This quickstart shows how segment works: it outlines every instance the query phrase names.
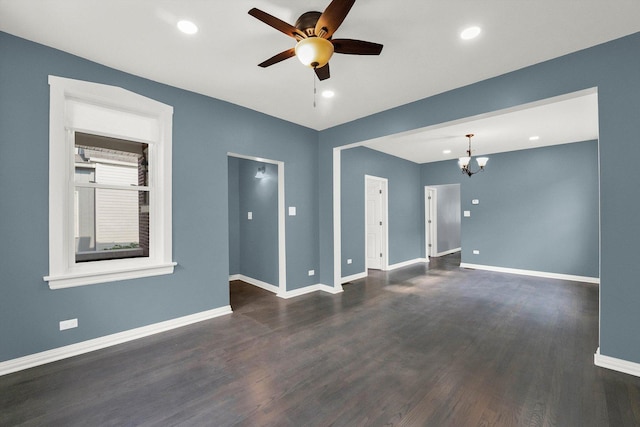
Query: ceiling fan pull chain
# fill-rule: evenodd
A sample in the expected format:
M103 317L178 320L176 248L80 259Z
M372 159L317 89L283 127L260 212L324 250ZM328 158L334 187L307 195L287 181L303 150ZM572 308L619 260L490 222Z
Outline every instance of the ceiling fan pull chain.
M314 66L313 81L313 107L316 108L316 100L317 96L316 83L316 77L315 68Z

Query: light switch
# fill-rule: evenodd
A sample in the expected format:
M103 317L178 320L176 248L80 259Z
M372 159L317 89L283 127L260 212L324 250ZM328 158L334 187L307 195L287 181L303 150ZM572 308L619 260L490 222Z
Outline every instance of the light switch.
M467 210L465 210L464 213L464 217L471 217L471 212Z
M291 206L287 209L289 209L289 216L296 216L296 207L292 206Z
M479 199L473 199L472 202L473 205L478 205L479 203Z
M248 220L252 220L252 212L248 212L247 216Z

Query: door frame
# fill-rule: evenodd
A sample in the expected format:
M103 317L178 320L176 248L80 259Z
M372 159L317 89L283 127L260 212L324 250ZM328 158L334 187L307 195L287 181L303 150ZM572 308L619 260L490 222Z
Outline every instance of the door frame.
M424 186L425 194L425 219L424 217L425 225L425 253L427 258L438 255L437 254L437 189L429 186ZM431 217L431 223L428 222Z
M369 175L364 174L364 225L365 231L364 236L365 242L364 249L365 271L368 271L367 252L368 243L367 238L367 220L368 216L367 199L367 192L368 182L373 181L377 181L381 183L383 188L382 190L381 205L382 225L381 254L381 270L384 271L388 270L388 218L388 179L386 178Z
M278 290L277 295L286 295L287 290L286 287L286 237L285 226L286 222L285 207L285 203L284 162L275 160L267 159L260 157L244 155L236 153L228 152L226 156L236 158L249 160L277 165L278 181L277 201L278 209Z

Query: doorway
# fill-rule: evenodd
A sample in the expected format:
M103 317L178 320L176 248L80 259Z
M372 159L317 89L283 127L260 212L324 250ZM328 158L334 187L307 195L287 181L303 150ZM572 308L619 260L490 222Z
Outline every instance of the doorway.
M365 249L366 269L375 269L386 270L388 266L388 229L387 225L388 207L388 179L366 175L365 180Z
M460 184L425 186L425 252L427 257L438 257L461 251L461 215Z
M229 223L229 281L239 280L283 296L286 292L285 204L284 206L284 162L232 153L228 153Z

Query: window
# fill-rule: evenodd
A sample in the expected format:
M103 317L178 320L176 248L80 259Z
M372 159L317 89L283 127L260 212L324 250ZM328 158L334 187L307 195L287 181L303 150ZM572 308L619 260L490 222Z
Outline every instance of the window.
M54 289L172 273L176 263L172 261L171 242L171 161L172 107L116 87L50 76L49 245L49 275L43 278Z

